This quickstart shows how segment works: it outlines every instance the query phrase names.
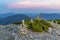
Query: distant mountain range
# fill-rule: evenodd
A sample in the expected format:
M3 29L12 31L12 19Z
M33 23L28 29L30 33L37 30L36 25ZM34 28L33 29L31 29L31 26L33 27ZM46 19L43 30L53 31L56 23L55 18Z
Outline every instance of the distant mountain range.
M33 19L38 16L40 16L41 19L48 20L53 20L60 19L60 14L50 14L42 13L38 14L40 13L36 14L38 13L35 14L31 13L33 14L23 13L22 14L16 13L9 13L5 14L0 14L0 24L10 24L15 22L19 22L20 20L20 23L23 19L26 20L30 20L32 18Z
M57 14L55 14L51 13L53 14L42 13L40 14L25 14L28 16L32 18L34 18L38 16L42 19L47 20L53 20L60 19L60 14L55 13Z
M25 15L21 14L15 14L13 15L5 16L4 18L0 18L0 24L5 25L6 24L10 24L16 22L21 22L23 20L30 20L31 18Z
M39 15L42 19L49 20L53 20L60 19L60 14L41 14Z
M5 18L12 15L17 15L14 13L6 13L4 14L0 14L0 18Z

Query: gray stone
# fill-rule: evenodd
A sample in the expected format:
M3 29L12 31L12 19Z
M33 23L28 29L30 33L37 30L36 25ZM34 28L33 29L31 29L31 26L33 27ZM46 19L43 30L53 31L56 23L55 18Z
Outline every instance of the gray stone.
M33 35L30 35L29 38L33 38Z
M49 28L48 32L51 33L52 33L52 28Z

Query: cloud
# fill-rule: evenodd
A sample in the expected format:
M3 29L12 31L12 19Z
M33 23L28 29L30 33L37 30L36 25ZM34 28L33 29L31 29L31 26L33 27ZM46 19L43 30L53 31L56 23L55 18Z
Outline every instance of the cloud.
M0 7L0 10L3 10L1 12L7 11L7 12L10 11L10 12L13 12L13 11L16 12L17 11L17 12L19 11L19 12L39 12L42 11L42 12L49 12L49 11L54 11L55 12L55 11L58 12L60 10L60 0L10 0L10 1L6 1L6 2L5 1L3 2L3 1L2 2L0 1L0 3L1 5L0 5L1 7ZM2 6L3 4L4 3L4 6ZM4 2L5 2L5 3Z
M42 2L29 1L22 1L14 3L8 5L8 8L38 8L51 9L60 9L60 3L58 2L53 2L52 0L50 1L45 1L47 2L43 1L44 2L40 1ZM55 0L55 1L56 1L57 0Z
M26 1L20 1L22 2L18 2L13 4L8 5L8 7L13 8L31 8L44 6L49 5L47 4L38 2Z

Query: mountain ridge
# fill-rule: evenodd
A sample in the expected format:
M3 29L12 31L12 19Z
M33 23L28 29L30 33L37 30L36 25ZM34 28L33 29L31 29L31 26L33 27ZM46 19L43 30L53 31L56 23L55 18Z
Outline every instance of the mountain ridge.
M4 25L5 24L10 24L16 22L21 22L23 20L28 20L26 19L30 20L31 18L25 15L21 14L15 14L17 15L12 15L2 19L0 19L0 24Z

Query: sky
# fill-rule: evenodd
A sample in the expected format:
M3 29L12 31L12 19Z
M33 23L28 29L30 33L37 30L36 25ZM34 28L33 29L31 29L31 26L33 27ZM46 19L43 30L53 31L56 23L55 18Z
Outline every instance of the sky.
M60 0L0 0L0 14L3 13L11 13L9 12L18 13L60 13Z

